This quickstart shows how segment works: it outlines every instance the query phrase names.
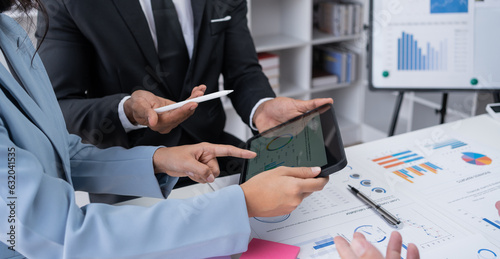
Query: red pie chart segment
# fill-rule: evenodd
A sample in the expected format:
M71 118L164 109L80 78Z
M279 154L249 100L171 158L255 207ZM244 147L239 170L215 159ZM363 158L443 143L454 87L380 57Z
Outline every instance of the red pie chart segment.
M477 165L489 165L492 163L492 159L482 154L469 152L464 152L462 158L464 161L470 164Z

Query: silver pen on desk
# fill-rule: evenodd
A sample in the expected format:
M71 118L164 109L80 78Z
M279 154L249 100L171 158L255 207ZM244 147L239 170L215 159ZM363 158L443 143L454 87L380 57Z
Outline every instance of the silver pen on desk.
M401 223L401 221L396 217L374 201L370 198L355 188L350 185L348 185L349 188L355 195L366 203L382 216L389 224L396 228L400 227Z

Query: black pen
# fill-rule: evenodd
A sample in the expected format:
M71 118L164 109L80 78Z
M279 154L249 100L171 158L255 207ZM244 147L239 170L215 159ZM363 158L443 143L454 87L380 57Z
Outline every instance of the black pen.
M348 186L349 188L355 195L366 203L382 216L388 223L394 227L398 228L400 226L401 222L400 220L374 201L364 194L357 189L349 185Z

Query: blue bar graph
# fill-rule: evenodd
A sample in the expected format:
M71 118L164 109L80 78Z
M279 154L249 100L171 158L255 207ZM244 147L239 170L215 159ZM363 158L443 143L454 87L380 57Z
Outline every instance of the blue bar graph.
M426 170L418 166L413 166L411 167L418 171L423 172L428 172Z
M411 162L416 161L424 158L422 157L418 157L416 158L404 161L406 163L407 163Z
M449 139L447 140L442 142L436 143L432 146L434 150L435 149L439 149L442 148L449 146L452 148L450 149L460 148L458 147L466 146L467 144L461 141L454 139Z
M334 245L333 237L332 239L331 237L320 241L315 242L316 246L313 246L313 249L317 250L328 246Z
M427 165L432 168L437 170L440 169L438 170L443 170L443 169L429 162L427 162L423 164Z
M415 178L414 177L410 175L408 171L404 169L402 169L398 171L400 172L407 176L411 178Z
M424 51L418 41L413 34L410 34L403 31L401 36L398 40L398 70L403 70L414 71L418 70L423 71L442 71L447 70L447 41L446 39L440 42L437 49L428 42L424 45Z

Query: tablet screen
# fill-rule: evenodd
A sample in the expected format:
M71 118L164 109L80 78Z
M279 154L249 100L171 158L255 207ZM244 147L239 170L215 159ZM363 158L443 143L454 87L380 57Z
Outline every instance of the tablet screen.
M247 143L247 148L257 153L257 157L246 161L241 183L260 173L280 166L297 167L309 167L318 166L327 169L334 165L338 165L339 162L345 161L345 164L341 168L346 165L346 161L342 143L333 111L333 106L326 105L304 114L251 138Z

